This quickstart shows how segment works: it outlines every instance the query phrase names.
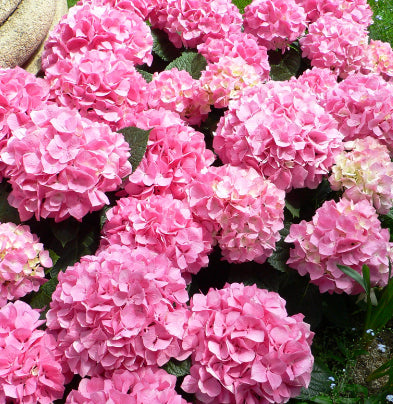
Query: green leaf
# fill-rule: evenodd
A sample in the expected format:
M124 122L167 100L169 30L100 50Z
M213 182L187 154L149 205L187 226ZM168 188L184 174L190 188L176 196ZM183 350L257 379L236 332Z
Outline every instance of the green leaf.
M282 229L280 233L282 237L276 244L276 247L273 253L267 260L270 265L277 270L282 272L286 272L287 268L287 264L286 263L289 258L290 252L289 254L290 245L284 241L285 237L289 234L289 230L286 226L286 228Z
M30 302L31 307L40 309L44 308L49 305L50 301L51 301L51 297L57 286L58 282L57 278L52 278L40 287L37 293L34 294L33 297Z
M57 223L53 221L50 221L50 227L52 232L55 237L61 244L63 248L71 241L75 239L78 233L77 229L80 227L80 223L71 217L70 219Z
M174 60L170 63L168 65L165 70L171 70L172 68L176 68L179 70L184 70L188 72L194 79L198 80L201 76L201 72L205 69L207 65L207 61L201 54L190 51L184 51L182 55Z
M177 377L182 377L188 375L190 372L191 363L190 359L187 359L183 361L178 361L174 359L172 359L163 367L169 374L174 375Z
M149 135L151 130L145 130L135 127L127 127L119 130L118 132L123 134L125 139L130 146L131 152L131 156L129 160L132 166L132 172L134 172L139 165L146 151Z
M152 81L153 75L153 74L146 71L140 68L136 67L136 69L148 83Z
M7 199L11 190L11 186L4 180L0 185L0 223L12 222L16 224L21 224L18 210L10 206Z
M377 331L383 328L393 317L393 278L390 278L388 285L384 289L383 293L379 300L378 306L374 309L370 318L369 327Z
M77 0L67 0L68 8L73 7L71 6L77 5L75 4L79 1Z
M352 268L343 265L337 264L337 267L348 276L355 280L358 283L362 286L365 291L367 291L367 287L365 282L362 276L356 271Z
M232 0L232 3L236 5L241 13L243 14L244 13L244 9L247 5L251 4L252 0Z
M287 199L285 202L285 207L291 214L293 218L299 218L300 216L300 208L295 208Z
M166 62L170 62L177 58L181 55L181 50L173 45L171 41L169 41L168 36L164 31L157 29L152 29L151 32L154 41L153 44L153 52L159 57Z
M299 70L301 63L301 56L298 50L292 48L286 52L282 57L281 61L277 64L271 64L270 76L272 80L278 81L282 81L289 80L292 76L296 76L296 75Z

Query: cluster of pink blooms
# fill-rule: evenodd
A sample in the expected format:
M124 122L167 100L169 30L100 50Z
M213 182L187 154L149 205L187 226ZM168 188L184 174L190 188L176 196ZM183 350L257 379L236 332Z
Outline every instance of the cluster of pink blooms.
M182 360L189 356L189 352L182 350L181 343L185 330L188 314L185 304L188 300L185 282L180 273L164 255L160 255L147 248L142 247L131 249L125 246L112 245L93 256L86 256L58 276L59 283L53 295L47 315L47 328L57 339L57 348L61 354L64 369L83 376L111 376L114 371L121 369L133 371L144 365L162 366L172 357Z
M199 294L193 295L190 302L191 315L188 322L187 332L183 340L183 347L192 351L192 366L189 375L185 377L181 387L187 392L196 393L197 401L203 403L240 403L254 404L285 403L292 397L298 395L302 386L308 386L313 365L313 358L310 348L313 335L308 324L304 323L302 314L288 316L285 307L285 302L277 293L259 289L255 286L246 286L234 283L226 286L220 290L210 289L206 296Z
M354 280L345 274L338 268L336 264L348 266L362 274L363 265L369 266L371 286L383 286L387 285L389 268L388 260L393 258L392 250L393 244L389 242L389 230L381 227L376 211L369 201L364 199L356 203L343 197L337 204L334 200L327 201L318 209L310 222L304 220L297 224L291 224L290 233L284 241L295 244L291 251L287 264L298 271L300 275L309 274L311 283L317 284L321 292L337 293L358 294L363 291L362 287Z
M237 263L251 261L262 263L272 254L275 248L275 244L280 238L279 231L283 228L285 192L279 189L272 183L264 178L253 168L244 169L229 165L217 167L212 167L188 186L189 203L194 214L219 243L223 257L226 261Z
M365 199L369 200L373 204L378 214L387 214L393 204L393 165L387 147L381 144L377 139L371 137L368 137L344 143L347 151L343 151L340 155L336 156L335 163L332 168L332 173L329 179L332 190L344 190L343 196L355 202Z
M43 245L35 234L31 233L29 226L25 225L17 225L8 221L7 223L0 223L0 307L4 306L8 300L14 300L24 296L31 291L37 291L40 285L46 282L44 268L52 267L52 261L49 255L48 251L44 250Z
M64 378L59 360L59 356L56 352L56 342L54 338L39 328L45 321L39 320L40 314L38 310L33 310L28 304L20 301L9 303L0 309L0 402L5 403L48 404L63 397L64 389Z
M229 108L219 123L214 137L213 146L223 163L229 163L236 166L250 166L256 169L275 184L279 188L288 191L294 188L316 188L324 176L328 174L330 169L334 162L334 156L342 149L342 136L338 130L336 121L318 103L317 98L308 91L308 86L293 82L268 82L245 91L241 98L230 103Z
M195 274L203 267L207 266L209 261L208 256L212 249L213 240L211 234L203 229L201 224L194 220L189 206L185 200L174 199L172 195L156 195L152 194L143 199L132 197L119 199L116 206L106 212L107 219L102 230L101 249L114 244L125 245L131 248L142 246L147 247L159 254L163 254L168 257L174 266L180 269L188 281L192 280L188 274Z
M5 173L13 189L8 198L10 205L18 209L21 220L29 220L34 214L37 220L41 218L53 218L57 221L61 221L71 216L79 220L88 213L100 209L109 202L105 192L116 190L122 182L122 178L131 173L129 146L122 134L111 131L107 125L93 122L80 116L77 111L53 105L30 113L30 121L16 129L5 147L0 154L2 161L8 164Z
M393 50L390 43L380 41L371 39L367 47L365 54L365 59L363 69L362 67L361 72L367 74L371 73L375 73L380 75L387 81L391 81L393 78Z
M81 404L102 403L125 404L145 404L149 403L170 404L187 404L185 400L175 392L176 377L157 367L142 367L137 370L132 372L125 370L119 370L114 372L111 378L94 377L90 379L86 378L82 379L77 390L73 390L67 397L66 404Z

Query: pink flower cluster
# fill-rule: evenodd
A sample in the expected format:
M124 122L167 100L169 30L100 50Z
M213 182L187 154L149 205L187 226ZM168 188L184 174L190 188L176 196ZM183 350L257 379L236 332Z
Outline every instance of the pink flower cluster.
M186 376L181 386L186 392L195 393L199 403L241 403L254 404L283 403L300 393L301 387L307 387L310 381L310 375L313 365L313 358L310 347L313 337L309 325L303 322L303 315L299 314L289 317L285 309L285 301L276 293L250 286L235 283L218 290L210 289L206 295L196 294L191 298L190 305L191 314L186 335L183 341L183 347L192 351L192 364L190 375Z
M13 303L9 303L0 309L0 402L4 403L49 404L58 399L62 398L64 390L64 377L55 351L56 345L54 338L38 328L45 322L39 319L40 314L38 310L34 310L27 304L21 301L17 301Z
M275 251L275 244L280 238L279 232L283 227L283 216L285 192L279 189L272 183L264 178L253 168L244 169L228 165L217 167L210 167L206 174L203 174L188 187L189 202L192 210L197 219L201 221L209 233L213 234L220 246L223 258L229 262L239 263L249 261L263 263Z
M207 266L209 261L208 256L212 249L213 240L211 235L197 222L193 218L189 207L185 200L174 199L171 194L161 195L152 194L141 200L133 197L121 198L113 208L106 212L107 218L102 230L101 249L114 244L125 245L131 248L139 246L147 247L158 254L162 254L169 258L173 266L178 267L189 282L191 279L189 274L195 274L203 267Z
M220 121L214 136L213 145L214 149L223 162L238 166L254 167L279 188L288 191L294 188L316 188L324 176L328 174L334 160L334 156L342 149L342 135L338 132L335 120L319 105L316 97L311 94L307 86L292 82L269 82L264 85L260 85L244 92L241 98L230 103L228 110Z
M78 4L80 5L99 6L109 6L116 9L124 10L128 10L138 15L145 20L149 14L157 4L161 0L79 0Z
M365 57L364 65L361 72L365 74L374 73L379 74L387 81L393 81L393 50L390 43L371 39L365 51Z
M14 300L24 296L31 291L37 291L40 285L46 281L45 278L44 268L50 268L52 265L52 261L47 250L43 250L43 244L39 243L38 237L30 232L29 226L25 225L17 225L10 222L8 223L0 223L0 307L4 306L8 300Z
M175 199L184 199L186 195L184 189L200 172L213 163L214 159L213 152L206 148L203 134L186 125L177 114L166 110L148 110L135 117L131 117L127 124L131 126L135 126L145 130L152 129L150 133L146 152L139 166L125 182L125 189L129 196L156 194L172 194Z
M297 224L291 224L290 233L284 241L295 244L291 251L287 264L298 271L300 275L310 274L310 282L319 286L320 292L358 294L364 290L355 280L345 274L338 268L336 264L348 266L361 273L363 265L367 265L370 269L370 279L372 287L377 286L383 287L387 284L389 269L388 260L392 258L392 252L393 244L389 242L389 230L381 227L377 213L368 200L362 200L356 203L344 198L337 203L333 200L327 201L318 209L310 222L304 220Z
M168 33L169 40L177 47L185 46L190 48L194 48L205 41L209 38L223 38L232 33L240 33L242 28L243 19L237 7L229 0L167 0L163 1L158 1L156 6L149 16L149 20L154 28L161 29Z
M47 315L47 327L57 340L58 351L62 354L64 369L83 376L101 376L110 377L115 370L128 370L133 371L145 365L163 365L173 357L182 361L190 354L182 349L181 344L188 315L185 305L188 299L185 282L180 273L164 255L158 255L151 250L143 247L132 249L123 246L113 245L94 256L86 256L58 276L59 283L53 295Z
M77 111L54 106L30 112L31 120L14 131L14 135L0 154L2 160L8 165L6 174L13 189L8 199L10 205L18 209L21 220L29 220L34 214L37 220L41 218L53 218L58 222L71 216L79 220L88 213L100 209L110 202L104 192L117 190L123 178L131 173L129 146L122 134L112 132L107 125L93 122L80 116Z
M338 155L332 168L332 173L329 179L332 190L344 190L343 196L355 202L365 199L369 200L373 204L378 214L387 214L393 205L393 165L387 147L381 144L378 140L371 137L366 137L345 144L347 150Z
M187 404L185 400L175 392L176 377L157 367L143 367L131 372L124 370L115 371L111 378L94 377L90 379L84 378L80 383L77 391L73 390L67 397L66 404L89 404L94 403L133 404L145 404L149 403L156 404Z
M283 49L287 47L298 38L303 35L307 27L306 20L306 14L303 8L294 0L253 0L250 4L245 7L243 16L244 20L244 32L251 34L258 38L258 43L268 49Z

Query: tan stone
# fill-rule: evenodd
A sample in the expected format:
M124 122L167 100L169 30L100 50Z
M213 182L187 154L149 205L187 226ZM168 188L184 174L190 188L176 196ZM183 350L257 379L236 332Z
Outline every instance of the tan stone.
M22 0L0 0L0 25L12 14L21 1Z
M22 0L16 9L0 27L0 67L13 67L24 64L39 46L46 36L53 20L55 11L56 0Z
M30 58L23 66L24 69L36 75L41 69L41 58L44 48L45 43L48 38L49 34L58 23L63 16L68 12L67 0L57 0L56 5L55 14L51 25L48 33L46 37L39 47Z

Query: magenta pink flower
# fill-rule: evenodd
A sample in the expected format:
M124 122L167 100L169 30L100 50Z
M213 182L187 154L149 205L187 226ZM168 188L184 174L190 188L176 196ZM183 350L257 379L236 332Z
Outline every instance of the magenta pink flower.
M251 34L258 38L258 43L269 50L274 49L283 49L300 37L305 31L307 26L306 21L306 14L303 8L297 4L295 0L254 0L244 8L244 32Z
M125 245L131 248L139 246L147 247L157 253L168 257L174 266L179 268L189 283L191 279L190 274L195 274L203 267L208 265L208 255L212 249L213 240L211 235L197 222L193 218L189 207L186 201L174 199L171 194L161 195L152 194L144 199L138 199L133 197L121 198L113 208L106 212L107 218L102 230L101 249L114 244Z
M334 161L334 156L342 149L342 135L338 132L335 120L319 105L316 97L311 94L308 86L292 82L271 82L258 86L244 92L241 98L230 103L229 109L221 119L218 125L213 142L214 149L223 162L238 166L255 168L279 188L289 191L293 188L316 188L321 181L323 177L327 175Z
M73 390L67 397L66 404L80 404L103 403L123 404L127 403L134 404L144 404L148 403L167 404L188 404L180 395L175 392L176 377L157 367L142 367L132 372L125 370L115 371L111 378L94 377L90 379L85 378L81 380L77 391Z
M311 283L317 284L321 292L337 293L358 294L364 290L355 280L345 274L338 268L337 264L349 266L361 274L363 265L367 265L370 269L370 279L372 287L377 286L383 287L387 284L389 269L388 260L392 258L392 252L393 244L389 242L389 230L382 228L377 213L368 200L362 200L355 203L343 197L337 204L334 200L327 201L318 209L310 222L302 221L298 224L291 224L290 233L284 241L295 244L291 251L287 264L298 271L300 275L310 274Z
M236 6L229 0L166 0L164 1L159 1L158 4L150 14L149 19L153 27L163 30L168 33L169 40L177 47L185 46L190 48L194 48L198 45L204 42L209 38L223 38L232 33L240 33L242 26L242 16Z
M62 398L64 390L64 377L59 362L59 355L55 353L56 343L53 337L42 330L38 329L45 321L39 320L40 314L38 310L34 310L27 304L21 301L13 303L9 303L0 309L0 403L20 403L33 404L38 403L49 404L58 399Z
M213 163L214 159L213 153L206 148L203 134L186 125L178 115L163 109L158 110L148 110L135 117L131 117L126 123L131 126L136 126L144 130L152 129L150 133L146 152L139 166L125 182L125 191L131 196L154 194L172 194L175 199L182 199L186 197L184 188L200 172Z
M185 377L181 387L187 392L196 393L197 403L239 403L255 404L284 403L300 393L301 387L308 387L314 360L310 348L314 334L310 330L310 326L302 321L304 317L301 313L290 317L285 310L285 301L276 293L250 286L235 283L226 285L222 290L210 289L206 296L197 293L191 298L190 305L191 315L188 322L187 332L183 342L184 348L192 350L192 361L191 374Z
M100 209L110 202L104 192L115 191L120 187L123 178L131 173L131 165L128 160L130 154L129 147L122 134L111 131L107 125L96 123L82 117L74 110L53 106L42 110L37 110L30 113L31 121L14 131L14 135L0 154L1 159L8 165L6 173L13 188L8 199L9 203L18 210L22 221L30 219L34 214L37 220L41 218L53 218L58 222L71 216L79 220L88 213Z
M308 33L299 40L302 51L302 56L310 59L312 66L323 68L330 68L336 72L341 78L345 78L350 74L360 71L363 65L364 53L368 43L368 33L362 25L350 20L343 20L330 14L324 14L313 23L308 26Z
M157 109L161 107L177 113L187 122L191 125L198 125L205 119L210 111L209 98L205 90L201 87L201 83L193 78L187 71L174 68L168 71L157 72L153 74L153 79L148 85L147 89L148 93L148 106L153 109Z
M203 174L188 186L189 203L195 216L214 237L220 245L223 258L229 262L239 263L249 261L263 263L274 252L276 243L280 238L279 231L283 228L285 192L279 189L269 181L264 179L254 168L243 169L228 165L218 167L210 167L207 173Z
M84 376L112 375L115 370L128 370L133 371L145 365L163 365L173 357L182 361L190 354L180 347L188 314L185 304L188 299L185 282L178 268L173 267L168 258L143 247L132 249L125 246L112 245L94 256L85 256L77 263L59 274L59 283L53 295L47 317L47 327L56 338L59 351L62 355L65 368Z
M0 307L4 306L8 300L14 300L24 296L32 291L38 291L40 285L46 282L44 268L52 267L52 261L47 250L43 250L43 244L39 243L38 237L30 232L29 226L25 225L17 225L10 222L8 223L0 223Z
M104 6L108 5L112 8L123 10L128 10L140 16L144 21L149 14L157 5L161 0L79 0L78 4L80 5L99 6Z
M253 35L240 32L242 33L233 33L223 38L218 39L214 38L209 38L197 47L199 53L205 57L209 64L218 63L221 58L225 56L235 58L241 57L245 62L256 70L262 81L266 81L269 79L270 67L268 60L267 49L263 46L258 45L257 38Z
M362 69L361 68L361 73L366 74L375 73L379 74L387 81L393 81L393 50L390 43L371 39L368 45L365 50L364 59L364 65Z

